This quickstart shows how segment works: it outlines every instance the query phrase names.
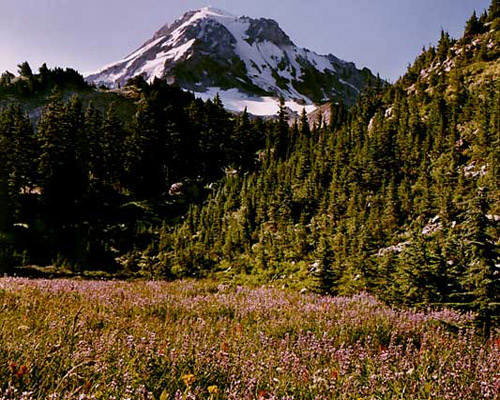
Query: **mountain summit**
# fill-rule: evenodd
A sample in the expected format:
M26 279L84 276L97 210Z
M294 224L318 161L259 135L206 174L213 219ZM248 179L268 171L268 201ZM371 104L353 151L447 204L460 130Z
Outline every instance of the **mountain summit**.
M254 107L248 111L258 114L268 114L270 98L274 105L276 97L283 96L291 108L315 104L331 100L340 100L351 105L359 93L373 76L369 69L360 70L352 63L341 60L333 55L319 55L309 50L297 47L275 20L262 18L238 17L216 8L208 7L195 11L189 11L171 25L165 25L137 50L123 59L105 67L98 72L87 77L87 81L112 87L124 85L131 77L142 76L148 81L160 78L176 84L203 97L211 97L218 92L228 108L237 110L250 105Z

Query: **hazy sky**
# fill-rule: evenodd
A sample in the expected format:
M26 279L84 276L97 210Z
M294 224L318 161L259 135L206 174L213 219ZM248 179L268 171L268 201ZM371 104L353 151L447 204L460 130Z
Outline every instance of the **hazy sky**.
M408 64L414 60L424 45L436 43L441 29L447 30L456 38L462 34L465 23L475 8L479 13L489 6L491 0L208 0L0 0L0 70L18 71L16 65L27 59L35 71L44 61L49 66L71 66L82 72L90 72L117 60L130 53L148 39L159 27L180 17L185 11L211 5L235 14L276 19L296 44L322 54L331 53L348 61L354 61L360 68L365 66L393 81L405 71Z

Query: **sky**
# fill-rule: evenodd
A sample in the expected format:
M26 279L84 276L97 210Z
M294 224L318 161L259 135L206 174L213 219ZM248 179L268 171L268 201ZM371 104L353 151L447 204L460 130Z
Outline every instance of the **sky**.
M0 0L0 71L17 72L17 64L27 60L35 71L44 61L49 66L73 67L82 73L92 72L129 54L152 36L156 30L180 17L185 11L197 9L210 5L227 11L235 15L272 18L276 20L296 44L322 54L331 53L342 59L355 62L358 67L367 67L393 82L406 71L407 66L412 63L423 47L437 42L442 28L455 37L461 37L466 22L474 10L481 12L489 6L491 0L127 0Z

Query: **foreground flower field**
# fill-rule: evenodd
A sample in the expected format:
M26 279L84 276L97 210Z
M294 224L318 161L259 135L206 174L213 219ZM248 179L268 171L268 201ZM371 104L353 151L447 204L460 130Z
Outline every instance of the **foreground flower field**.
M395 310L364 294L350 298L329 298L272 288L232 287L211 282L99 282L95 281L0 279L0 399L330 399L500 399L500 351L496 339L485 343L470 330L471 316L448 311L420 313Z

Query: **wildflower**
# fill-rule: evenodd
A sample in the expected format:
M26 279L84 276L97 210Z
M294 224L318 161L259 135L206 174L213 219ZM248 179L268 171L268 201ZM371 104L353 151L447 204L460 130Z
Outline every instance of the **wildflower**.
M9 365L9 368L12 374L16 373L18 368L18 364L13 362L12 361Z
M228 344L225 342L223 342L221 346L221 349L223 353L227 353L228 351Z
M332 380L337 380L338 378L338 372L337 370L333 370L330 375Z
M186 374L182 376L182 379L185 385L189 387L191 387L195 381L196 379L195 375L193 374Z
M268 394L267 393L265 390L262 389L258 391L258 400L262 400L266 399Z
M16 374L16 377L19 379L23 377L28 371L28 368L24 365L22 365L19 369Z
M208 390L209 394L215 396L219 394L220 392L219 388L215 385L212 385L208 387Z

